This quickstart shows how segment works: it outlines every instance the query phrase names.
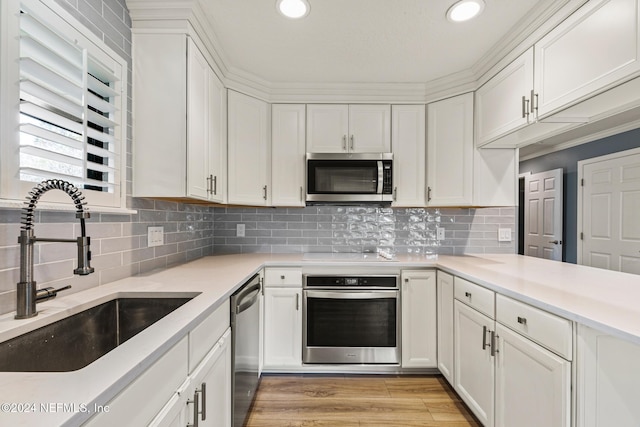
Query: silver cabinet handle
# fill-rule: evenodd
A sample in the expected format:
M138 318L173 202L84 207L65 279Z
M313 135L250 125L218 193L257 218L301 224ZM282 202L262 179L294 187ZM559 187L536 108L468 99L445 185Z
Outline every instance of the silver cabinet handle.
M199 407L199 402L198 395L200 394L200 390L196 389L194 392L194 395L193 400L187 400L187 404L192 403L193 403L194 407L193 412L193 424L188 424L187 427L198 427L199 425L199 416L200 412Z
M202 400L201 417L202 421L206 421L206 384L204 381L201 385L201 402Z
M354 135L351 135L350 138L350 150L354 150Z
M210 175L206 178L207 184L207 194L209 194L213 193L212 188L212 175Z
M264 185L263 188L263 199L266 200L267 200L267 185Z
M304 201L304 191L302 186L300 186L300 200L303 201Z
M518 316L517 318L517 322L522 325L526 325L527 323L527 319L523 317Z
M346 151L347 149L347 144L346 139L347 141L347 136L345 135L343 135L342 142L343 150Z
M217 195L217 176L214 176L213 179L213 194L216 195Z
M498 351L496 344L496 340L498 337L495 333L495 331L491 331L491 345L490 343L491 349L491 356L495 356L495 355Z
M427 201L431 201L431 192L432 190L430 186L428 186L427 189Z
M299 293L296 293L296 311L299 311Z
M482 349L485 350L487 346L490 346L490 344L488 344L486 338L488 330L489 329L485 326L483 326L483 338Z
M285 275L281 275L280 277L282 281L283 280L285 279Z
M537 102L533 102L538 100L537 99L538 96L533 89L532 89L530 93L530 112L533 113L537 110Z
M393 201L397 201L397 187L394 187L393 194Z
M465 292L465 297L470 298L471 298L472 294L469 292Z
M528 113L527 114L526 101L526 97L524 96L522 96L522 118L525 118Z

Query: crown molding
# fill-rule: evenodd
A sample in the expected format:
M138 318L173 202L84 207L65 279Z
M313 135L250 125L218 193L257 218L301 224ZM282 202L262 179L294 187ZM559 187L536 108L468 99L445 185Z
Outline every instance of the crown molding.
M349 82L335 83L299 82L269 82L252 73L237 68L232 65L216 35L206 0L126 0L133 24L133 32L164 31L177 31L194 32L200 40L214 69L226 87L272 103L298 102L335 103L381 102L388 103L427 103L475 90L499 69L508 64L588 0L544 0L514 26L512 30L483 57L469 69L427 82L403 83L369 83Z

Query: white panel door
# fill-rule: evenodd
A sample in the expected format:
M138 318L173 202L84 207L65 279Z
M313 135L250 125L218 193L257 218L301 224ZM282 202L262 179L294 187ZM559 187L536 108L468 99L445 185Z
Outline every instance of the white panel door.
M525 176L525 221L525 255L562 261L563 215L563 168Z
M349 147L348 151L354 153L387 153L391 152L391 105L349 105Z
M500 137L527 125L529 121L529 112L530 106L528 102L533 88L533 46L493 77L476 91L475 101L476 145L482 146Z
M507 328L497 323L496 330L498 341L496 380L496 404L495 427L541 427L569 427L571 423L571 363Z
M602 90L624 79L640 70L640 4L635 0L591 0L570 16L535 45L535 87L538 97L536 104L539 116L543 116Z
M578 163L582 178L582 237L579 263L591 266L636 274L640 274L640 223L639 219L640 205L640 153L634 149L635 154L621 153Z
M437 366L437 337L437 317L436 312L437 308L436 293L436 271L403 271L401 276L402 284L402 291L401 295L402 301L402 368L417 367L424 368Z
M494 426L494 414L495 392L494 386L495 368L494 358L489 347L491 332L494 328L494 321L479 312L456 300L454 304L454 349L455 367L454 376L455 380L454 387L457 392L484 426L490 427Z
M264 292L265 299L264 324L264 369L300 367L302 362L302 309L301 288L266 288Z
M307 152L312 153L333 153L348 152L348 146L347 141L349 130L349 109L348 105L317 104L309 104L307 107L307 124L306 128L307 138L306 142L307 146Z
M428 105L427 116L427 181L428 191L427 200L429 206L463 206L472 204L473 192L473 158L475 149L473 141L473 92L439 101Z
M454 280L453 276L442 271L437 271L437 317L438 315L437 353L438 369L450 384L454 385Z
M265 102L234 91L228 91L228 200L229 204L252 205L257 206L269 204L270 164L269 160L270 148L269 144L270 134L269 105Z
M272 104L272 168L272 190L271 205L276 206L305 206L305 194L304 189L305 181L305 104Z
M392 105L392 147L394 159L393 178L394 191L393 196L393 207L410 207L425 206L426 196L425 178L426 148L425 140L426 136L425 125L425 105Z

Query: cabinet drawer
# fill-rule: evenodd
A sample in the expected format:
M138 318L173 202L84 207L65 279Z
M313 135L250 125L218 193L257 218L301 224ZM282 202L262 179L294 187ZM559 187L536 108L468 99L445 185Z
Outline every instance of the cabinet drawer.
M298 268L267 268L265 271L265 287L298 287L302 286L302 271Z
M494 292L459 277L454 277L454 298L472 307L493 319L495 318L495 294Z
M189 333L189 373L191 374L195 368L202 360L209 351L216 344L220 338L230 326L230 305L228 300L227 300Z
M556 353L568 360L572 360L572 322L568 320L501 295L497 295L496 300L496 315L497 321L527 337Z

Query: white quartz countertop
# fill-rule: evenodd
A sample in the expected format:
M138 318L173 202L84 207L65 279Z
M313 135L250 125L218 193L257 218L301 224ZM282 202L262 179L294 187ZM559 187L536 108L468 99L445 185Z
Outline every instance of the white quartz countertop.
M221 304L225 303L231 294L262 267L297 267L321 269L356 267L386 267L398 269L425 268L439 268L511 297L583 324L640 344L640 276L515 255L448 256L428 257L413 255L399 255L390 261L368 256L332 256L293 254L244 254L211 256L165 270L132 277L85 291L58 298L38 305L39 315L28 320L15 320L12 313L0 316L0 342L45 325L113 298L160 292L168 296L198 296L153 325L93 363L77 371L58 373L0 373L0 425L25 426L54 425L79 425L88 418L95 404L104 405Z

